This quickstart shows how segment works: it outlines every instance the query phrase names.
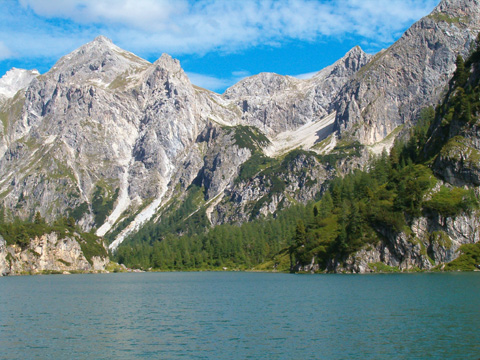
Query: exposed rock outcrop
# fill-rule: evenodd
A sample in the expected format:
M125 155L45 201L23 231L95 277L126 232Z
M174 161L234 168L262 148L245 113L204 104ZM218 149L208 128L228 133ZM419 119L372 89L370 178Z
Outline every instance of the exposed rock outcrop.
M416 219L411 228L414 231L410 234L403 233L397 234L384 231L385 240L374 246L370 246L349 257L343 262L333 260L329 265L328 270L336 272L350 272L361 273L378 271L374 265L381 263L402 271L419 269L428 270L434 267L443 265L457 258L460 246L464 244L472 244L480 241L480 218L475 214L443 219L438 216L427 218L423 217Z
M25 248L15 245L7 246L4 239L0 236L0 275L11 275L32 274L48 272L100 272L104 271L109 261L109 257L93 256L87 260L77 239L70 236L60 237L55 232L31 239L30 244Z
M310 79L302 80L287 76L283 76L272 73L262 73L243 80L226 90L224 94L225 98L233 101L236 106L241 110L241 119L242 123L257 127L268 135L273 135L285 131L295 129L307 123L314 122L328 115L328 109L335 96L350 78L355 74L367 63L371 56L366 54L357 46L351 50L341 59L319 72Z
M480 220L477 214L465 214L452 218L443 218L437 215L416 218L411 227L411 233L402 232L397 233L385 228L378 228L384 239L373 245L369 245L343 259L330 259L325 268L320 266L314 256L309 264L303 265L299 263L292 269L297 272L313 272L324 271L338 273L359 273L407 271L430 270L434 268L442 269L445 265L458 257L460 245L476 243L480 241Z

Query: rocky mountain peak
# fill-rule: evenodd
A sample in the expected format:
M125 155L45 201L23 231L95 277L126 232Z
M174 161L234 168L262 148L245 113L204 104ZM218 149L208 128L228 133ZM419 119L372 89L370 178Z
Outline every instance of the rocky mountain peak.
M361 47L357 45L358 46L355 46L346 53L345 54L342 58L337 61L336 63L341 63L348 59L356 59L360 58L367 57L371 56L364 52L362 48Z
M98 45L105 44L113 44L112 40L102 35L100 35L96 37L92 42L93 43L100 44Z
M447 15L451 17L462 17L467 16L475 12L480 11L480 0L442 0L435 8L432 12L431 16L435 16L435 14L442 14Z
M271 95L276 92L285 90L290 87L294 83L298 82L297 79L273 73L264 72L244 79L226 90L224 94L225 98L232 99L241 96L260 96Z
M360 46L356 46L349 51L345 55L341 60L346 68L354 72L358 71L372 56L363 51Z
M433 12L416 23L394 44L390 48L375 55L364 68L357 72L354 78L343 88L335 102L335 108L337 115L335 127L340 134L345 133L351 135L364 144L373 145L380 142L397 127L414 122L419 111L424 107L436 104L455 69L455 58L459 54L465 57L470 52L470 47L480 30L480 0L443 0Z
M190 86L190 81L182 68L179 60L172 58L169 54L163 53L161 57L154 62L151 68L150 72L157 77L165 78L176 78L182 83L186 85ZM151 75L148 76L151 78Z
M174 71L183 71L180 64L179 60L172 58L169 54L163 53L160 58L155 61L154 65L163 67L164 68Z
M162 88L168 98L172 98L180 93L193 91L189 78L181 67L179 60L173 58L169 55L164 53L161 57L154 62L146 71L144 77L144 87L152 89Z
M313 81L318 80L324 80L329 77L349 77L353 75L370 60L372 56L364 52L359 46L355 46L355 47L348 51L342 58L338 60L333 64L323 69L313 76Z
M71 53L61 58L50 71L48 75L52 76L60 82L84 83L90 80L99 85L107 86L118 76L126 72L134 72L150 65L149 62L113 44L111 40L103 36L98 36L92 41L75 50Z

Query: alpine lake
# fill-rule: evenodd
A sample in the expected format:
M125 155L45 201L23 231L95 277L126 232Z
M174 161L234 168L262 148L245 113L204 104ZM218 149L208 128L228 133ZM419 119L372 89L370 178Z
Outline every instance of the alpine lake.
M343 275L300 275L273 273L224 272L179 272L175 273L139 273L5 277L0 279L0 359L480 359L480 273L442 273Z

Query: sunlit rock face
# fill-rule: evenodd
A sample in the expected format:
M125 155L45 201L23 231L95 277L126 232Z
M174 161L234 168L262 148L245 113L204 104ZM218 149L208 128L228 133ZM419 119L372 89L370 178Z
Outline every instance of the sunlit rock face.
M332 104L332 109L337 110L336 129L342 133L352 135L363 143L371 145L382 140L397 127L403 124L409 124L416 119L419 111L423 108L437 103L444 92L447 84L455 69L455 60L457 55L467 56L480 29L480 3L475 0L464 0L456 1L444 0L436 7L433 12L416 23L391 47L375 55L365 67L345 86Z
M17 245L13 245L7 246L4 239L0 236L0 276L12 275L33 274L48 272L68 272L72 271L81 272L104 272L109 261L109 258L105 256L94 256L90 259L86 258L78 241L82 241L74 236L69 236L61 237L56 233L52 233L31 239L29 245L24 248Z

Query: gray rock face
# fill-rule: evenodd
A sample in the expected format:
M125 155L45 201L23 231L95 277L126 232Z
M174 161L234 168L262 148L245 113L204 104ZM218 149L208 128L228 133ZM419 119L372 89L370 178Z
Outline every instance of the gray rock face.
M412 226L413 233L409 235L404 233L394 234L384 231L386 240L373 247L365 248L351 256L342 264L334 259L330 262L328 270L336 272L352 272L359 273L372 272L376 270L370 265L381 262L391 267L395 267L402 271L419 269L428 270L451 261L458 257L458 250L462 244L471 244L480 241L480 234L479 229L480 219L473 214L442 219L438 217L428 218L417 218Z
M72 237L59 238L56 232L32 239L27 249L23 249L17 246L6 246L4 239L0 237L0 275L19 275L29 273L40 273L44 271L59 271L63 272L76 271L83 271L87 272L98 271L105 271L105 267L110 262L108 257L103 258L96 256L91 259L92 263L88 262L84 255L78 242Z
M459 130L455 123L452 123L449 139L446 144L442 148L433 165L433 169L437 176L449 183L455 186L463 186L476 187L480 186L480 124L473 125L467 129Z
M300 153L296 156L283 162L276 171L271 171L267 174L261 172L252 178L242 180L235 183L225 191L225 196L211 213L211 222L215 225L226 223L241 223L260 216L267 216L296 202L305 204L314 198L322 189L323 183L334 176L333 168L328 170L321 164L315 156L311 154Z
M226 90L224 94L225 98L233 101L241 111L241 122L257 127L270 136L285 131L295 129L307 123L316 121L329 114L328 109L331 102L347 81L363 66L368 62L370 56L364 53L359 47L355 47L342 58L332 65L324 69L308 80L302 80L287 76L283 76L272 73L262 73L243 80Z
M7 252L6 243L4 239L0 235L0 276L4 276L8 274L8 267L6 259Z
M211 142L208 150L204 157L204 165L200 174L201 178L200 184L204 186L207 200L211 199L223 193L226 188L230 186L234 178L238 175L238 171L240 167L251 155L251 151L246 148L242 148L235 144L232 132L226 132L221 131L222 133L218 135L213 142Z
M392 46L376 55L347 83L331 106L330 111L337 110L336 130L342 134L351 134L363 144L373 144L383 139L399 125L411 123L422 108L437 103L455 68L456 54L467 55L471 45L480 30L480 2L476 0L443 0L432 13L415 24Z

